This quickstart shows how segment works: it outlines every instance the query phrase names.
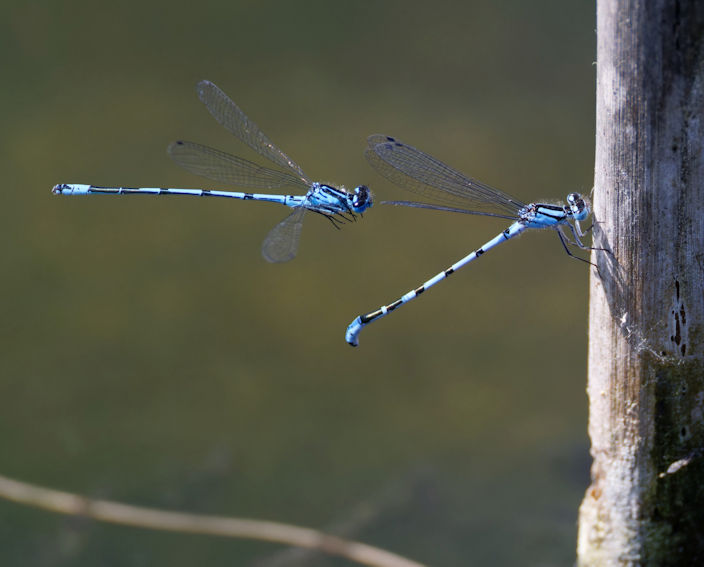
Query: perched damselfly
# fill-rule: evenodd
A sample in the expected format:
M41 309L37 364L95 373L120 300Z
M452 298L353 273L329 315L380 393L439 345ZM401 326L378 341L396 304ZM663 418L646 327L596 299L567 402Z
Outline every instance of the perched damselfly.
M587 231L582 231L579 222L589 218L590 208L580 193L570 193L567 197L567 205L536 203L526 204L474 179L469 178L433 157L394 138L377 134L369 137L365 154L370 164L381 174L395 184L442 204L437 204L408 201L387 201L382 204L397 205L503 218L515 221L511 225L494 238L416 288L390 303L354 319L346 331L346 341L353 346L358 346L358 336L364 326L382 317L418 296L434 285L494 247L518 235L529 228L543 229L548 228L555 229L569 257L591 263L570 253L567 245L572 244L586 250L593 249L584 245L579 238ZM573 242L561 231L564 226L568 227L574 238ZM451 205L463 205L470 208L459 208Z

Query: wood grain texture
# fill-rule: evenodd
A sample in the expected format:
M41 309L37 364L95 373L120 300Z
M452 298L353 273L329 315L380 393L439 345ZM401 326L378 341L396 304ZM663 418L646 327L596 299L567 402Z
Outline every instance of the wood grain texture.
M590 406L589 429L593 455L592 480L579 512L578 565L704 565L704 1L598 0L597 5L597 101L594 214L599 223L595 228L595 244L612 250L613 255L595 251L592 259L600 268L592 271L590 290L589 399Z

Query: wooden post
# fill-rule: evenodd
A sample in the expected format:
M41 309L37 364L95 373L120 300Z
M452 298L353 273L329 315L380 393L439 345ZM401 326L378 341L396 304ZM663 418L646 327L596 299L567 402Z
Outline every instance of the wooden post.
M578 566L643 565L704 565L704 2L700 0L597 0L597 102L594 210L596 220L594 245L609 248L614 255L594 251L592 258L600 268L591 272L588 395L590 404L589 427L593 455L592 481L579 511Z

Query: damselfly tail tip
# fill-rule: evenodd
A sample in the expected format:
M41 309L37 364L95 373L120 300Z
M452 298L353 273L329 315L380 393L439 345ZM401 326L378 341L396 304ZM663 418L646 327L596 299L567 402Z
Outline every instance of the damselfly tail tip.
M358 337L360 332L362 328L361 318L359 316L348 326L345 337L346 341L350 346L355 347L359 346L359 342Z

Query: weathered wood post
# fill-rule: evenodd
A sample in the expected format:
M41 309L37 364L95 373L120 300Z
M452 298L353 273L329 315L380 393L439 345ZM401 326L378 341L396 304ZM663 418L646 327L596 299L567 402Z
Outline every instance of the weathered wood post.
M642 565L704 565L704 0L597 0L597 101L594 212L599 224L595 226L595 245L610 248L614 256L596 251L592 257L600 271L591 270L588 395L590 404L589 427L593 455L592 481L579 511L578 566Z

